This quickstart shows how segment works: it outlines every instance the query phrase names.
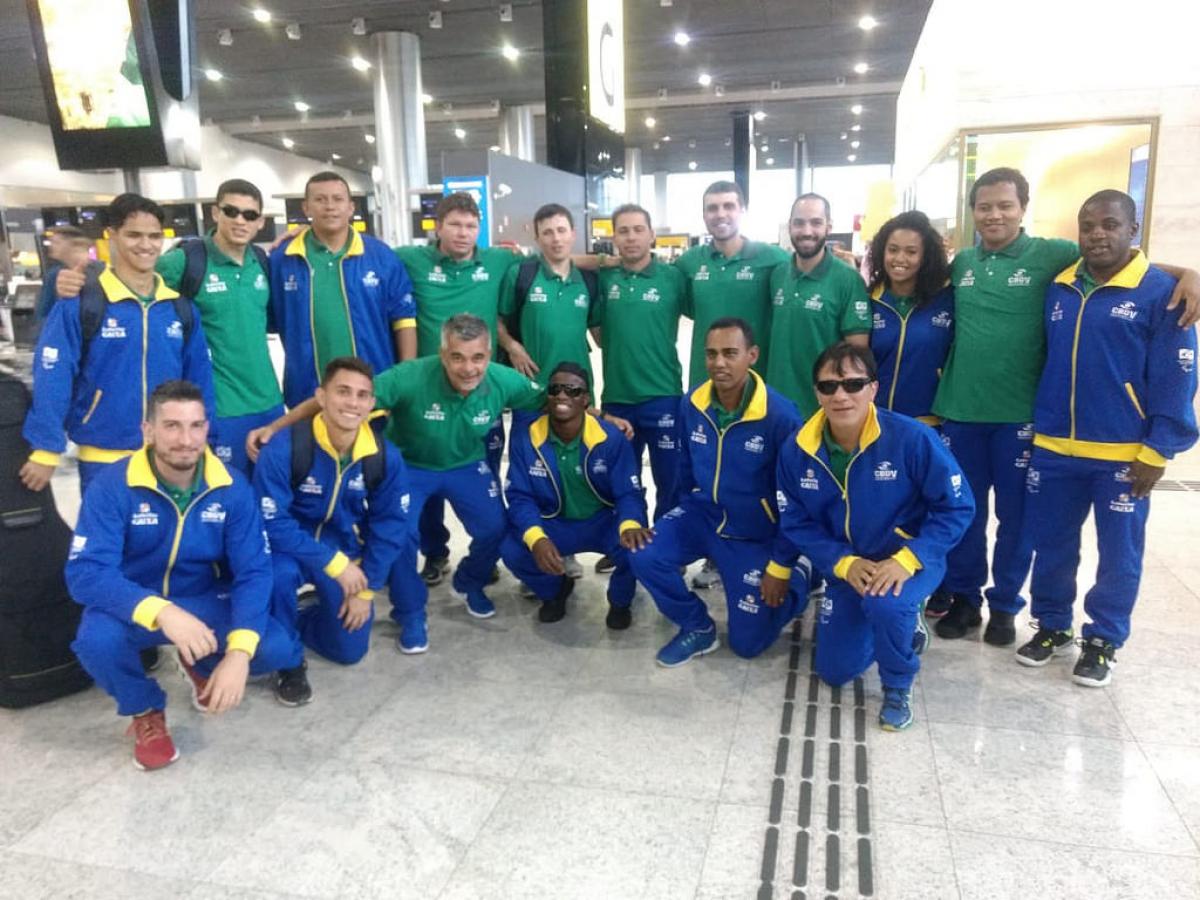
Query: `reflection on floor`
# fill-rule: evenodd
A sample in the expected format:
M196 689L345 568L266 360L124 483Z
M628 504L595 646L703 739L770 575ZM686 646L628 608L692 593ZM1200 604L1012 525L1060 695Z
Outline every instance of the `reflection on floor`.
M916 724L904 734L884 734L874 724L880 695L873 671L864 678L865 730L857 740L853 689L841 693L839 779L830 779L834 697L825 685L815 694L814 757L807 771L808 643L792 651L790 634L758 661L740 661L725 649L670 672L654 666L653 653L672 631L640 593L631 630L613 634L604 628L603 580L588 572L563 623L541 626L509 575L491 590L500 614L474 621L443 586L432 591L429 654L401 657L387 616L375 626L369 658L349 670L311 659L315 702L297 710L276 705L266 684L252 685L241 709L215 720L190 709L182 681L168 665L159 674L171 697L167 717L183 756L164 772L139 773L109 701L96 689L43 707L0 714L0 897L273 898L860 897L860 888L879 898L1198 898L1200 888L1200 694L1188 680L1200 656L1200 526L1191 492L1156 492L1141 601L1110 688L1092 691L1069 683L1070 658L1033 671L975 638L933 642L915 691ZM865 748L868 810L858 810L857 746ZM1081 582L1089 585L1096 557L1088 534ZM56 480L65 510L77 503L66 474ZM807 836L800 841L806 770L810 781ZM831 817L829 784L840 779L840 814ZM837 835L837 880L830 882L830 833ZM868 838L870 879L860 870L862 837ZM789 723L784 721L789 671L795 679ZM719 591L707 592L719 620ZM776 852L767 853L772 821ZM456 558L464 547L456 525Z

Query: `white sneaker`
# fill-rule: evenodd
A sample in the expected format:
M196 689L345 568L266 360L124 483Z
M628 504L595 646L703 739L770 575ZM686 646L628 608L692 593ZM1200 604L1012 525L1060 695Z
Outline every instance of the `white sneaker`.
M574 555L570 555L563 558L564 570L565 575L574 580L578 580L582 578L583 574L583 570L581 565L577 560Z
M696 589L709 589L721 585L721 577L719 572L713 561L706 559L700 571L691 580L691 586Z

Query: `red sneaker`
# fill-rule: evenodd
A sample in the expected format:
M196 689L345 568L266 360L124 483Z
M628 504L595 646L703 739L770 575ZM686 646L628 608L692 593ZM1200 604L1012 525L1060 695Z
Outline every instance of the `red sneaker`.
M177 759L179 754L167 730L164 711L155 710L133 718L126 734L135 736L134 757L134 765L141 770L152 770L165 767Z
M192 703L195 708L202 712L208 712L208 700L201 700L201 695L207 686L209 679L199 674L194 667L186 663L181 655L177 654L177 661L180 672L183 674L191 689Z

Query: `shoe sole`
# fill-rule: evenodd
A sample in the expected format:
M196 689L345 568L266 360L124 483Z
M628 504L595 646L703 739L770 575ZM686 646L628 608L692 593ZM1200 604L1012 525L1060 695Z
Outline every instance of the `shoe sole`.
M176 748L175 752L171 759L158 766L150 767L144 765L134 757L132 760L134 767L141 771L155 771L166 767L179 759L180 755L178 748Z
M278 693L274 693L274 696L277 702L281 705L288 708L296 708L311 703L313 698L312 695L302 700L296 701L287 700L281 697Z
M664 662L656 657L656 661L659 666L665 668L675 668L684 665L694 659L712 652L720 648L720 644L719 639L714 639L713 643L706 648L694 652L687 657L677 662L670 663Z
M721 586L721 578L711 579L702 579L698 577L694 577L691 581L691 586L693 589L706 590Z
M910 716L910 717L904 724L897 726L887 723L879 722L881 730L889 732L898 732L906 730L913 724L914 718Z
M1112 681L1112 674L1110 670L1103 681L1100 681L1073 674L1072 675L1072 682L1078 685L1091 688L1098 688L1106 686Z
M1030 667L1039 668L1049 664L1056 656L1070 649L1071 643L1060 647L1052 648L1050 653L1046 658L1039 660L1021 655L1019 651L1014 654L1017 662L1025 666Z
M969 632L980 627L982 623L982 620L976 622L967 624L961 633L948 634L944 634L941 629L935 626L935 634L940 638L947 640L963 639Z
M1016 636L1015 632L1011 635L1004 635L1002 640L998 640L991 637L985 632L982 640L990 646L1001 647L1007 647L1016 643Z
M427 641L426 643L416 647L404 647L398 643L397 646L400 653L407 655L418 655L427 652L429 645Z
M488 619L493 617L497 614L495 608L489 611L483 612L478 612L471 608L466 594L453 587L451 589L453 594L462 601L469 615L478 619Z

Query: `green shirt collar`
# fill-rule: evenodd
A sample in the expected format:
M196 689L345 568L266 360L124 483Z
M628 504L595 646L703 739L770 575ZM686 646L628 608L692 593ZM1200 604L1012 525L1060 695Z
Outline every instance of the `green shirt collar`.
M568 274L565 278L561 278L549 265L543 257L539 255L538 258L540 262L540 271L547 280L552 281L560 281L565 284L576 282L582 282L582 277L575 265L571 262Z
M827 247L821 260L811 272L806 273L797 267L796 262L797 255L793 252L790 268L792 278L796 279L805 278L816 281L822 280L828 273L832 265L833 254Z
M577 450L581 443L583 433L582 428L572 441L565 442L558 436L551 426L548 432L549 441L557 447L565 451L570 450Z
M987 250L981 245L978 247L981 256L989 255L996 256L1007 256L1013 258L1018 258L1023 254L1032 240L1023 227L1019 231L1018 236L1006 246L998 250L993 251Z
M163 479L157 469L153 449L147 448L147 458L150 466L157 480L159 490L170 498L181 512L185 510L200 488L203 479L204 461L203 454L199 459L193 479L189 487L185 488L179 488Z
M240 268L246 267L255 255L249 244L245 249L241 265L226 254L216 243L213 237L215 229L203 238L206 248L210 265L225 265Z
M712 403L711 407L719 427L723 430L730 424L741 419L754 393L756 385L753 377L748 375L740 402L734 410L728 412L718 399L715 387L712 392Z
M426 245L426 252L436 265L453 266L482 265L478 244L473 248L471 256L465 260L457 260L442 252L438 243L434 241Z
M305 231L304 238L306 250L310 256L318 254L340 258L345 255L353 243L354 234L352 229L345 246L337 250L332 250L327 247L317 239L310 228Z
M627 277L636 277L655 278L661 265L652 254L648 265L643 269L639 271L630 270L622 264L620 268L621 272Z

